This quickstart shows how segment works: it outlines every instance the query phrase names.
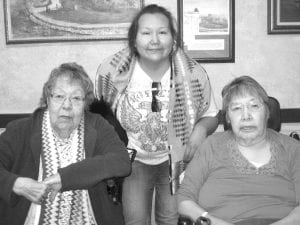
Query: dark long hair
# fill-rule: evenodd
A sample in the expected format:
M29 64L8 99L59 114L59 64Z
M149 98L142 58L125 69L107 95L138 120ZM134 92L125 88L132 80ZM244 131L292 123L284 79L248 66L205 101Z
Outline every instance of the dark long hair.
M155 4L150 4L143 8L134 18L129 28L128 33L128 48L129 46L131 56L139 56L135 46L136 42L137 33L139 28L139 18L145 14L161 14L167 17L169 24L170 30L175 44L175 48L176 50L179 46L180 42L179 37L175 23L175 20L172 15L170 11L163 7Z

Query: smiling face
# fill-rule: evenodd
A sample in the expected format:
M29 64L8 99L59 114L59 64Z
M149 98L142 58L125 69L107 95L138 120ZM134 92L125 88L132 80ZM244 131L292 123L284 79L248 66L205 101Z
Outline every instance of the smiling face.
M58 136L62 138L66 138L69 137L73 130L77 128L80 122L84 112L84 91L79 81L72 80L68 77L70 76L62 75L58 77L52 89L51 95L48 99L48 108L50 116L50 122L52 127Z
M236 96L231 99L228 109L227 114L227 118L231 124L234 135L235 134L237 142L243 145L251 145L259 142L265 138L266 134L267 122L268 116L267 109L265 105L260 98L254 96L249 94L246 94L242 96Z
M161 63L169 60L169 56L172 50L173 44L173 39L169 25L168 19L165 15L158 13L153 14L145 14L140 17L138 24L138 29L136 39L136 48L139 54L139 60L142 62Z

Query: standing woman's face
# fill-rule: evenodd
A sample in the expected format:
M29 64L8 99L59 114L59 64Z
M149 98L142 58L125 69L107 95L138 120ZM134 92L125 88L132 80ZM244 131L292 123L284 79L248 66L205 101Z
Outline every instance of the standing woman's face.
M159 13L153 14L145 14L140 17L138 24L138 28L136 40L136 47L140 57L139 60L143 62L151 62L149 63L161 62L165 60L169 60L169 56L172 50L173 45L174 41L170 30L168 18L164 15Z

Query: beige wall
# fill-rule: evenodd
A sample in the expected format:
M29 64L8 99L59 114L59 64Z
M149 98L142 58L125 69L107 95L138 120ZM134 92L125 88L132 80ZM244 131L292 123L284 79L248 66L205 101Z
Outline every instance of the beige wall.
M278 98L283 108L300 108L300 35L267 35L267 0L236 0L235 21L236 26L235 39L235 63L202 64L209 74L212 85L214 89L217 104L221 106L220 92L225 83L237 76L246 74L251 75L260 82L265 87L269 94ZM41 93L42 85L46 80L51 70L63 62L74 61L84 66L87 71L93 80L99 63L107 56L115 52L125 45L124 41L75 42L5 45L3 9L3 4L0 5L0 113L31 113L37 106ZM163 2L164 7L171 5L170 10L176 15L176 0L153 1L145 0L146 4Z

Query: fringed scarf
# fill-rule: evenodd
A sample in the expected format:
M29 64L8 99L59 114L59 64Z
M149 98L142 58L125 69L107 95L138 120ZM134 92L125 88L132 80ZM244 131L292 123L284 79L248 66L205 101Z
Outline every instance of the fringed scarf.
M186 145L195 123L205 113L209 106L211 89L207 74L203 67L193 60L188 57L181 49L178 49L172 58L172 65L173 75L170 82L169 120L168 129L168 142L170 149L171 168L170 173L170 178L172 185L172 193L174 193L179 184L179 177L183 169L184 165L182 161ZM102 98L109 103L114 111L118 105L119 97L125 92L132 75L133 70L136 62L136 57L130 57L129 50L130 49L126 48L110 57L99 66L95 82L95 92L98 99Z
M84 145L84 119L82 119L78 128L73 132L68 140L61 140L55 136L50 123L49 111L45 111L43 118L42 129L42 152L41 156L42 168L42 180L57 173L58 169L83 160L85 158ZM41 206L41 210L39 222L39 225L51 225L55 224L60 225L67 225L76 224L89 225L96 224L91 207L87 190L76 190L72 191L67 191L62 193L58 193L53 202L47 197Z

